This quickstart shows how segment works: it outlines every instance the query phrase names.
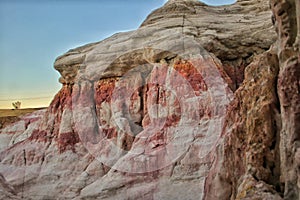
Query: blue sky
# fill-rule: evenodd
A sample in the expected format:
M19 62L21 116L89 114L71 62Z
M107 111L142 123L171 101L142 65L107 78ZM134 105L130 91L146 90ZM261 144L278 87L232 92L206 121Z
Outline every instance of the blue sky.
M59 74L53 69L53 64L56 57L71 49L87 43L99 41L117 32L136 29L151 11L163 5L167 1L163 0L0 0L0 108L11 108L11 102L18 100L22 101L22 107L34 107L47 106L52 98L61 86L58 82ZM202 2L212 5L228 4L234 2L234 0L206 0Z

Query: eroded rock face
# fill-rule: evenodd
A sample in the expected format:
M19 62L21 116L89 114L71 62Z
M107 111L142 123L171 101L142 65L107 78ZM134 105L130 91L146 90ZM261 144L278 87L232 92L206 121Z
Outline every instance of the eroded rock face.
M60 81L63 85L47 110L27 116L36 119L29 122L20 121L1 130L0 175L0 198L49 199L283 199L299 199L299 151L298 147L299 123L299 51L298 46L299 26L299 2L272 0L271 5L274 15L272 24L269 2L256 0L240 1L230 6L210 7L196 0L170 0L162 7L153 12L136 31L116 34L105 40L71 50L56 60L55 67L61 74ZM276 43L276 28L279 38Z
M229 107L223 128L223 135L222 139L216 148L216 155L215 162L208 177L207 188L207 199L250 199L254 198L263 199L281 199L275 189L280 190L279 132L281 124L279 113L279 105L276 90L276 84L279 67L276 52L270 51L259 56L246 68L245 75L245 79L241 87L235 93L235 97ZM216 193L212 192L221 188L223 192Z
M281 167L281 180L284 185L284 197L287 199L300 199L300 173L299 169L300 165L300 142L300 96L299 90L300 82L300 48L299 50L300 42L300 2L296 0L294 1L290 0L286 1L275 0L271 2L272 9L275 17L278 36L279 36L278 43L278 54L280 66L280 70L278 80L278 91L280 103L282 125L282 129L280 135L280 145Z

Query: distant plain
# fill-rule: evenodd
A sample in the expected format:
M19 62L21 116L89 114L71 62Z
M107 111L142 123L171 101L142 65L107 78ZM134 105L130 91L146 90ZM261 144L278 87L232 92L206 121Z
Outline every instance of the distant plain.
M46 107L41 107L43 108L33 108L17 109L0 109L0 117L18 117L26 114L31 113L38 110L44 109Z
M39 108L33 108L15 109L0 109L0 129L1 129L13 123L14 123L21 119L19 118L22 116L33 112L39 110L44 109L47 107L43 107Z

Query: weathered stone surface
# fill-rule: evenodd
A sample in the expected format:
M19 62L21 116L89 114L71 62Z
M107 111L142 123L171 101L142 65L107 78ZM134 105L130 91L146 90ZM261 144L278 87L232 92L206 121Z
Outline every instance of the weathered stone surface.
M261 184L258 179L278 189L280 188L279 178L280 174L279 147L279 132L280 126L278 102L276 90L276 83L279 67L276 52L270 51L258 56L254 60L246 69L245 74L245 79L242 85L235 93L235 97L230 106L225 120L226 120L223 130L223 137L216 150L217 154L215 160L214 166L208 179L207 190L207 199L238 199L242 196L254 195L249 197L263 199L265 194L263 192L260 197L256 190L256 185ZM248 178L252 179L251 188L238 186L243 182L247 182ZM213 193L218 188L223 188L224 193ZM270 196L274 192L270 191Z
M298 48L299 24L299 2L293 1L270 0L274 15L273 19L279 38L277 42L268 1L252 0L242 0L230 6L211 7L195 0L171 0L149 15L138 30L116 34L105 40L74 49L56 59L55 67L61 74L60 81L63 85L47 110L39 114L27 115L36 119L29 124L22 120L1 130L0 167L0 198L21 199L217 199L295 199L299 198L299 91L299 52Z
M281 180L284 185L284 199L300 199L300 153L300 94L299 90L300 86L300 51L299 47L300 26L300 2L297 0L289 0L285 1L277 0L272 0L271 4L274 15L278 37L278 54L280 66L280 71L278 79L278 91L280 103L282 126L280 137L280 147L281 169Z
M55 64L55 68L59 70L65 83L72 83L74 78L78 72L84 71L84 76L78 77L91 80L98 80L100 75L108 77L120 76L123 73L128 70L124 64L120 66L120 59L131 67L151 61L151 62L165 58L172 57L172 51L170 55L166 52L157 55L151 48L143 51L143 48L156 46L159 49L169 51L173 40L183 36L192 38L195 40L208 51L212 53L220 59L231 73L228 73L233 81L232 89L236 89L243 79L243 70L252 60L254 55L261 53L269 49L270 45L275 41L276 35L271 20L271 12L267 1L242 1L230 6L211 7L200 2L191 0L185 1L180 0L178 1L168 1L166 5L150 14L138 30L125 33L119 33L99 43L92 44L75 49L58 58ZM109 65L111 65L104 75L103 70Z
M33 113L29 114L19 117L19 120L16 122L7 126L0 130L0 151L12 145L27 139L28 138L29 138L35 128L39 126L40 120L44 115L46 111L47 110L38 110L40 111L36 111Z
M285 199L299 199L299 161L298 146L299 130L297 129L299 122L299 117L297 117L299 112L299 56L297 36L297 31L299 28L299 1L270 1L274 15L273 19L275 24L278 35L278 41L269 53L261 55L259 63L254 61L245 69L246 76L242 86L235 93L235 99L232 104L234 110L230 109L226 118L226 122L224 128L224 138L217 147L216 152L218 153L213 167L210 172L207 183L206 191L207 199L251 199L255 198L260 199L281 199L280 195ZM222 193L216 194L212 192L221 188L223 188ZM262 193L258 186L261 185L261 188L267 186ZM279 74L278 83L277 79L278 70L280 70ZM279 101L277 104L277 92ZM252 78L251 82L248 78Z
M3 199L19 199L15 190L5 179L1 173L0 176L0 198Z

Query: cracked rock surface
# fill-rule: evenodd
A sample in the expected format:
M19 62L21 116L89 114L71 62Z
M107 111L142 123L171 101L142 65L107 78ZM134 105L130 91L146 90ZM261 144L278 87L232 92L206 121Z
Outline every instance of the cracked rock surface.
M299 199L299 168L300 164L299 135L299 87L299 32L300 5L297 0L240 0L233 5L214 7L208 6L196 0L169 0L164 6L152 12L137 30L114 35L102 41L73 49L58 58L53 66L60 72L62 87L46 110L35 112L0 130L0 198L8 199L168 199Z

